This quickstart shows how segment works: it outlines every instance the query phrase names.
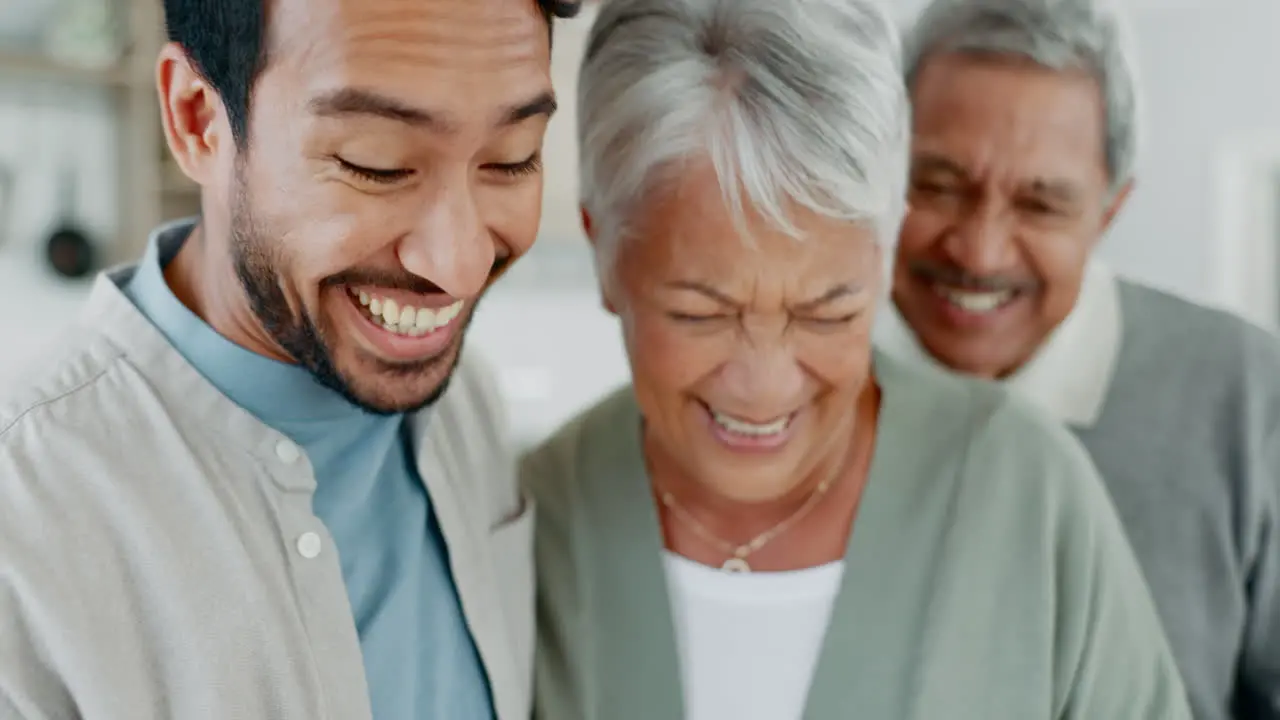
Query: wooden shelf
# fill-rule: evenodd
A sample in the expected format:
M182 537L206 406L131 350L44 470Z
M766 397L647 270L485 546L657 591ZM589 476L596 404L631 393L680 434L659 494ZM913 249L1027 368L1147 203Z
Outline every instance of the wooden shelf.
M130 75L123 64L107 69L99 69L79 67L61 62L36 52L20 51L8 49L0 49L0 73L60 81L108 87L126 87L130 85Z
M162 3L157 0L111 0L120 12L119 41L122 56L109 68L82 67L43 52L40 47L0 45L0 76L6 84L11 81L60 84L74 88L107 90L113 95L110 110L114 117L117 172L116 186L118 227L114 234L115 242L106 243L104 261L109 265L136 260L143 250L149 233L167 217L198 207L200 194L190 189L193 184L168 172L155 88L155 60L165 40Z

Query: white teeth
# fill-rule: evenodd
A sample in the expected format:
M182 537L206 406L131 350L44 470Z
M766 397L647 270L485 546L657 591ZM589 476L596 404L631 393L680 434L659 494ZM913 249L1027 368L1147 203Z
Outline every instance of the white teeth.
M386 325L395 326L399 324L400 309L395 301L391 299L385 299L382 304L382 311L381 315Z
M398 334L417 337L427 334L446 326L460 314L463 307L463 301L459 300L448 306L436 309L401 306L394 300L373 295L365 291L357 291L351 290L351 294L385 330Z
M1006 290L995 292L985 292L963 291L939 286L938 291L947 301L965 311L975 313L986 313L994 311L1008 302L1014 295L1014 290Z
M416 313L414 308L407 306L401 310L397 322L397 324L401 332L406 332L414 327L416 318Z
M427 308L419 308L417 311L412 323L413 329L421 334L429 331L435 328L439 325L447 324L447 321L443 322L439 322L439 316L443 315L443 311L439 314L432 310Z
M725 429L733 433L743 435L755 437L764 437L780 433L787 428L792 417L788 415L766 424L759 424L747 422L719 412L711 411L715 422Z

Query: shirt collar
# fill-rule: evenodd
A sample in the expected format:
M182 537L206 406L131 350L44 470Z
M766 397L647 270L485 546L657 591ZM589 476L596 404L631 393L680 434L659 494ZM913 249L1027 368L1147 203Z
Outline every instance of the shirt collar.
M302 367L273 360L239 346L219 334L178 300L166 282L164 268L186 241L195 225L188 219L163 226L152 235L141 263L121 289L188 362L224 395L268 425L300 421L353 420L365 414L337 393L321 385Z
M245 448L266 465L278 462L279 442L287 436L231 400L196 369L122 291L138 274L139 265L120 265L98 275L80 313L67 330L83 348L76 362L107 366L123 359L126 367L111 372L137 373L152 390L168 418L186 431L223 437ZM411 441L420 472L433 497L442 492L461 493L468 488L449 486L477 476L474 467L483 467L482 477L499 477L514 461L505 443L505 422L499 400L493 395L491 373L475 354L463 352L447 390L429 410L418 411L409 416ZM315 491L314 476L272 473L272 479L286 489ZM493 446L471 452L469 443L457 443L458 422L466 422L464 436L493 438Z
M1092 427L1101 414L1118 359L1123 328L1118 282L1113 272L1102 262L1093 259L1088 265L1076 305L1029 362L1002 382L1014 392L1068 424L1080 427ZM875 332L876 344L897 356L945 368L924 349L893 303L889 302L881 312Z

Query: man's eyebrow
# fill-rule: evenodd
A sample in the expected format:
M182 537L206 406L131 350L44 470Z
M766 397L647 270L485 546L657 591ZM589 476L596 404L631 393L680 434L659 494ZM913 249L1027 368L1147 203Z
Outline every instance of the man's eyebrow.
M1050 197L1065 202L1074 202L1079 195L1077 186L1068 179L1045 177L1035 177L1024 185L1033 194ZM919 153L912 161L912 172L931 173L945 173L965 180L969 179L968 173L963 166L947 157L932 153Z
M436 113L429 110L415 107L390 97L371 91L355 88L343 88L318 96L310 101L309 106L312 113L324 117L340 117L365 115L387 119L415 126L442 127L448 124Z
M324 117L371 116L390 120L411 126L427 128L440 132L449 132L457 126L457 122L444 113L414 106L376 92L357 88L343 88L313 98L308 105L313 114ZM516 125L532 117L543 116L549 117L558 109L554 94L550 91L543 91L531 99L507 107L500 113L499 126Z
M928 152L917 153L912 159L911 165L913 172L941 172L967 179L968 174L965 168L955 161L942 155Z
M1079 195L1076 185L1066 179L1036 178L1029 185L1031 192L1035 194L1052 198L1061 202L1075 202Z
M527 102L520 103L510 107L505 114L504 125L514 125L530 118L540 116L551 117L559 107L553 92L548 90L541 93Z

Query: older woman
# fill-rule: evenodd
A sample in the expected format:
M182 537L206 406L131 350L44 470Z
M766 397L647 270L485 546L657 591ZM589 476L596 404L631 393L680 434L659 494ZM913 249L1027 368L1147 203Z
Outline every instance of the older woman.
M580 131L584 220L596 252L605 303L621 320L634 383L593 407L527 458L523 473L538 507L539 651L536 687L538 717L548 720L773 720L859 718L902 720L1159 719L1189 717L1184 693L1144 585L1092 465L1069 435L990 385L899 365L871 351L869 335L884 288L883 265L901 218L908 115L893 24L867 0L609 0L594 25L580 78Z

